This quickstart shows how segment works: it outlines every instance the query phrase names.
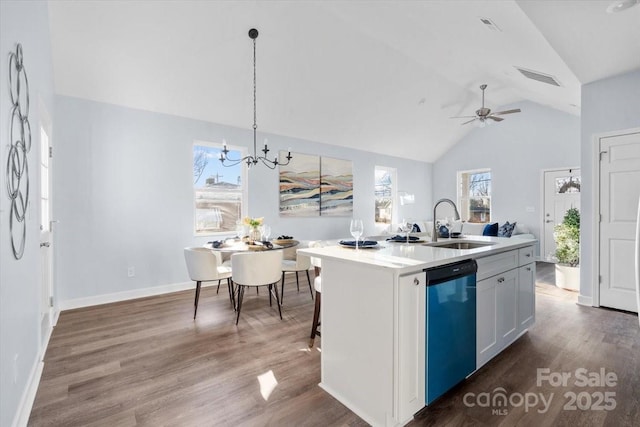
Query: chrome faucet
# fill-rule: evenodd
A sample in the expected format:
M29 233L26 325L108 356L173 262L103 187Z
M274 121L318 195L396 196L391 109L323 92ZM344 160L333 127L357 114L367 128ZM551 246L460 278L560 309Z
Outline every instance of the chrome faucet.
M431 242L437 242L436 219L436 210L439 204L446 202L450 204L454 209L455 214L454 215L454 220L460 220L460 216L456 204L451 200L446 198L442 198L437 201L434 206L433 211L433 225Z

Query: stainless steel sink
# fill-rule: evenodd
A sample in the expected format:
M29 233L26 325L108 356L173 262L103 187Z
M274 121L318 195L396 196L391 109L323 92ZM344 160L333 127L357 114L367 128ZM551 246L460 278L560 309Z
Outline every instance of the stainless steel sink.
M444 248L457 249L461 249L463 250L474 249L494 245L496 242L474 241L445 241L441 242L424 243L423 245L428 246Z

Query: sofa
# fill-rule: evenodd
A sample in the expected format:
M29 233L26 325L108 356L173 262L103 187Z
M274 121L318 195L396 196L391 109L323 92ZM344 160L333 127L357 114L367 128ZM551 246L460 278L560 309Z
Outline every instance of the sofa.
M456 221L451 229L452 232L461 232L463 237L474 236L479 236L483 235L483 231L487 223L473 223ZM415 220L414 222L420 231L412 231L410 235L426 240L430 240L433 226L433 221L421 220ZM516 221L516 225L510 237L513 238L529 238L534 239L536 238L529 230L527 226ZM404 234L398 231L392 232L391 230L398 230L397 224L387 230L373 236L367 236L367 239L374 240L384 240L398 234ZM499 225L503 225L507 221L496 221ZM442 222L444 220L439 220L438 223Z

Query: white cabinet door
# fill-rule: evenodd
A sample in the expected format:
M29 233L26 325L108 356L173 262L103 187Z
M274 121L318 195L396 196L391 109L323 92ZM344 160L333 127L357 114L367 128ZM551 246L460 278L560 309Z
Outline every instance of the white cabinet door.
M481 367L515 339L518 333L517 305L518 301L518 276L517 269L513 269L477 282L476 343L477 347L476 358L477 368Z
M535 273L536 275L535 263L531 263L523 266L518 269L518 304L517 308L518 318L518 333L519 333L532 326L535 321Z
M518 294L517 281L518 277L517 270L513 269L496 276L497 287L496 296L497 305L496 316L496 323L498 338L500 343L499 348L503 348L516 338L518 330L517 310Z
M497 318L497 282L495 277L491 277L477 282L477 292L476 296L477 300L476 323L476 343L477 347L476 358L476 364L478 369L492 358L498 351Z
M424 271L404 276L399 278L398 303L398 335L399 339L398 352L399 401L398 405L399 415L398 419L402 421L411 419L415 413L425 406L425 329L426 313L425 309L426 297L426 279Z

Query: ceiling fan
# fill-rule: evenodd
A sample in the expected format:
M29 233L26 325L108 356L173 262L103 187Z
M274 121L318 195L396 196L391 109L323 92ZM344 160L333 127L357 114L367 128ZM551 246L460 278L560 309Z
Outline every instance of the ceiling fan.
M485 108L484 103L484 92L487 87L487 84L483 84L479 87L482 91L482 107L475 112L475 116L464 116L450 117L453 118L470 118L472 119L461 124L464 125L479 120L479 126L482 127L491 122L486 119L489 119L499 122L505 119L496 116L508 114L517 113L521 112L521 109L514 109L508 110L492 113L489 108Z

